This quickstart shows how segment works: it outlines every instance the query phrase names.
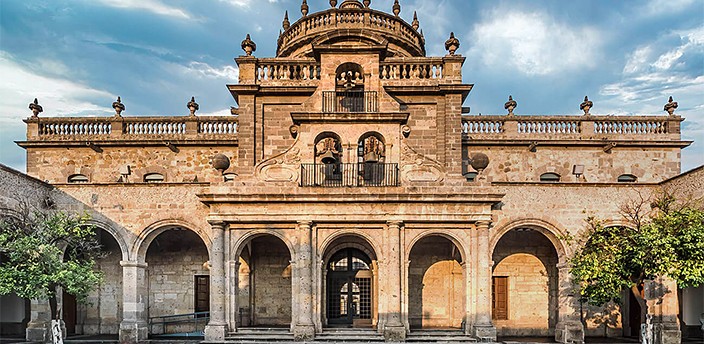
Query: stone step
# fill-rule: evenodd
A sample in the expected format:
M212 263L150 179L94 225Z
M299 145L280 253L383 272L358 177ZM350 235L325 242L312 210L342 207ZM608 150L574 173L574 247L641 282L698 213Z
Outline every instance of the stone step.
M382 334L370 329L337 328L327 328L322 333L316 334L315 341L318 342L343 342L347 343L352 342L383 342L384 338Z

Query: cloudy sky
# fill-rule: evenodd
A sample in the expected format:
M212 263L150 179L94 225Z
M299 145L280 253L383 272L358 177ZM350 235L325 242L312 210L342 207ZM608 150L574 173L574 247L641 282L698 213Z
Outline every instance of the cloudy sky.
M105 116L112 113L111 104L119 94L127 108L125 115L186 115L186 102L195 95L203 114L226 114L235 105L224 84L235 83L238 71L233 58L242 54L239 44L248 32L257 44L256 57L273 57L284 11L288 9L292 23L300 17L300 0L0 0L0 162L24 171L24 152L12 142L24 139L28 103L37 96L44 108L43 116ZM474 114L501 114L508 94L518 101L517 114L578 114L581 101L586 94L594 103L593 114L665 114L661 109L671 94L679 104L678 113L685 117L682 138L698 142L683 151L683 171L704 164L704 0L599 1L401 0L402 17L410 22L415 9L426 38L428 55L444 56L444 43L452 30L461 41L459 52L467 58L463 69L465 82L476 84L466 103ZM329 8L328 0L308 0L311 13ZM371 8L391 12L392 0L372 0Z

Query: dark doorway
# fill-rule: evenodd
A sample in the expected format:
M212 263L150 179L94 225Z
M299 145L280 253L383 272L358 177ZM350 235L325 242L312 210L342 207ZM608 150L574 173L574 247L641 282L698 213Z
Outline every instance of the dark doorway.
M502 276L496 276L492 278L492 304L493 308L492 312L493 316L493 319L500 320L508 320L508 277Z
M210 295L209 276L197 275L195 278L195 312L209 312L209 299Z
M628 308L629 330L625 335L638 338L640 334L641 314L641 307L639 303L632 290L628 290L629 299ZM644 298L643 285L642 284L637 287L641 297Z
M327 293L327 315L328 323L332 324L353 326L365 324L371 326L372 310L372 275L370 270L371 260L368 256L358 249L348 248L339 251L333 255L328 264L326 289Z
M77 304L75 296L69 294L64 291L62 297L62 301L63 305L62 310L62 317L64 321L66 327L66 331L67 335L71 335L76 334L77 310Z

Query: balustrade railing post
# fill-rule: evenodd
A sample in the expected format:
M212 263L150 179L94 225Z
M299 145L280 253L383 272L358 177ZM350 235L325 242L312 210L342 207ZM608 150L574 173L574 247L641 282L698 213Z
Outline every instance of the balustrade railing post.
M190 117L185 120L185 134L189 136L196 136L198 133L199 121L198 117L192 116L194 117Z
M40 119L36 117L30 117L24 120L27 125L27 129L26 134L28 140L32 138L36 138L40 136L39 127L40 129Z
M449 55L444 57L443 58L443 72L442 79L451 83L461 83L462 81L461 71L465 58L461 56L457 55Z
M588 138L593 136L595 133L595 128L594 121L590 120L578 120L579 129L580 135L580 137Z
M518 128L518 121L517 119L510 116L507 117L506 116L502 126L503 134L504 135L508 137L515 137L519 135Z
M682 119L680 116L669 116L666 122L666 126L665 130L667 135L674 139L678 139L678 141L681 137L681 127L680 127Z
M112 138L118 138L122 136L124 131L123 128L124 123L124 119L121 117L114 116L109 120L111 128L110 131L110 135L108 135Z
M249 85L257 83L257 65L258 59L252 56L241 56L235 59L235 60L238 65L239 71L239 84L249 84Z

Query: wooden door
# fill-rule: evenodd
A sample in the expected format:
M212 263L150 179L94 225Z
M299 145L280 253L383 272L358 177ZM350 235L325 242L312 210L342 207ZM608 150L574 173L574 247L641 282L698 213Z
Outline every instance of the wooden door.
M194 304L195 312L205 312L209 311L210 293L209 280L209 276L195 276L195 300Z
M492 308L493 319L500 320L508 320L508 277L492 277Z

